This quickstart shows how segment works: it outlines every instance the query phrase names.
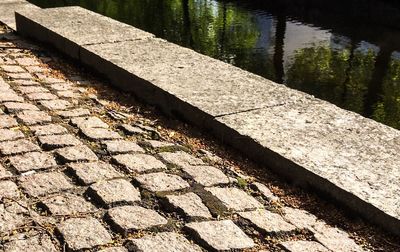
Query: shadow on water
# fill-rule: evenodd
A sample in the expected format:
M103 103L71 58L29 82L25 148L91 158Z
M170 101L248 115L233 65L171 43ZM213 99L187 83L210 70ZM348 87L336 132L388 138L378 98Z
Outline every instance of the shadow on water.
M204 54L219 59L291 87L314 95L337 105L393 127L400 129L400 4L390 0L341 0L331 1L309 0L255 0L251 1L203 0L29 0L42 7L51 7L71 5L78 5L119 20L155 34L170 41L193 49Z

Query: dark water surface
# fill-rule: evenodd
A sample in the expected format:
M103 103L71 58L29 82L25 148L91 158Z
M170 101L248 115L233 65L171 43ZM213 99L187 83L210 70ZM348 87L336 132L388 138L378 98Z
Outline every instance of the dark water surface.
M316 0L249 0L245 1L203 0L29 0L42 7L51 7L71 5L78 5L129 24L181 45L192 48L199 52L224 61L296 89L301 90L342 107L396 128L400 129L400 5L391 0L338 0L334 1Z

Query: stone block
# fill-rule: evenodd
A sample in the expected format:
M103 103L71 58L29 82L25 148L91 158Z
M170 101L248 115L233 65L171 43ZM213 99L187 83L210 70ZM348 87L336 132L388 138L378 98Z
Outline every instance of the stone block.
M80 184L85 185L89 185L99 181L110 180L110 179L123 177L123 175L114 169L113 166L107 163L100 161L101 162L81 163L72 163L68 164L68 171L78 180Z
M122 204L130 204L141 201L140 193L130 182L124 179L114 179L116 180L100 181L95 183L90 186L87 192L92 198L103 205L107 207Z
M129 172L137 173L141 173L149 171L155 171L164 170L167 168L166 165L151 155L143 154L137 153L139 154L124 154L113 156L113 161L122 166Z
M227 251L243 249L248 249L253 248L255 244L252 239L247 236L243 231L230 220L225 220L221 221L217 221L195 222L190 223L185 226L203 246L214 251Z
M63 237L69 249L76 251L86 249L90 249L96 246L105 245L112 241L112 237L102 225L99 221L91 217L87 217L85 218L72 218L65 221L58 225L57 228Z
M139 175L135 177L135 179L143 188L153 192L162 192L180 190L190 187L190 185L184 180L180 177L176 175L169 174L162 172L158 172L160 173L154 173Z
M66 163L73 162L87 162L96 161L99 159L96 155L91 149L84 145L80 145L80 146L67 147L65 148L59 149L55 152L62 161Z
M111 223L111 225L114 229L123 234L129 233L133 231L150 229L150 228L162 226L168 224L167 220L155 211L138 206L122 206L108 210L107 215Z
M204 189L209 192L214 196L230 211L241 211L252 210L260 208L263 208L263 205L253 197L249 195L245 192L237 188L225 188L213 187Z
M47 173L38 173L30 175L24 176L19 176L19 182L24 191L31 196L36 197L57 192L60 192L72 188L73 186L68 180L65 175L59 172L51 172Z
M46 169L47 169L58 166L53 157L53 156L47 153L39 152L30 152L22 155L15 156L9 157L9 161L12 167L20 173L23 173L28 171Z

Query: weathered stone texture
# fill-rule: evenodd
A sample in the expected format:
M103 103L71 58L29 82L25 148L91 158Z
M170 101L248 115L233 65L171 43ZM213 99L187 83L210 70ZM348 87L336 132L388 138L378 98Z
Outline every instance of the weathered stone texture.
M181 167L189 165L204 165L204 163L202 160L195 157L187 153L182 151L177 151L179 152L163 152L158 154L167 162L174 165Z
M49 173L40 173L24 176L19 177L19 182L24 191L30 195L36 197L44 195L62 191L64 190L71 189L73 186L62 173L58 172L51 172Z
M112 154L120 154L136 152L139 153L143 153L144 151L141 147L134 142L125 140L115 140L111 141L107 141L103 142L105 145L108 152Z
M79 129L96 128L109 128L109 126L99 118L97 117L78 117L76 118L72 118L71 120L71 124L79 128Z
M176 209L185 216L189 218L210 218L212 217L210 212L207 207L203 204L202 199L194 193L190 192L190 193L179 195L167 195L166 198L167 202L174 208Z
M50 122L52 121L51 115L50 117L46 112L38 111L23 111L18 113L17 112L17 117L24 123L27 125L31 125L40 124Z
M124 179L116 179L114 180L104 181L100 181L90 186L88 193L102 204L106 206L111 206L123 203L130 204L141 201L140 193L130 182Z
M34 105L29 103L15 102L7 102L5 103L4 104L5 108L8 113L16 113L21 111L28 110L38 111L40 109Z
M64 135L55 135L39 136L38 138L40 145L41 143L42 148L50 150L53 149L71 146L82 145L83 143L78 139L75 136L68 134Z
M19 130L7 129L0 129L0 142L5 141L10 141L19 139L24 138L24 134L20 131Z
M56 167L57 165L54 158L50 154L46 153L38 152L32 152L21 155L11 157L10 156L9 161L13 168L17 170L20 173L22 173L33 170L47 169L49 168Z
M63 193L65 194L56 195L45 198L41 200L41 204L43 204L50 213L54 215L74 215L84 213L88 213L96 211L96 208L82 197L77 195L68 193Z
M138 206L123 206L110 209L107 214L109 218L112 223L111 225L119 232L123 233L127 233L138 230L142 230L167 224L167 220L155 211Z
M290 252L328 252L331 250L329 250L321 244L314 241L287 241L280 244L281 247Z
M91 217L85 218L72 218L65 221L57 226L57 228L62 235L67 245L71 250L75 251L83 249L89 249L96 246L104 245L112 241L112 237L102 225L99 221Z
M100 128L80 128L83 135L90 139L95 141L100 140L106 140L121 139L122 137L116 132L108 129Z
M150 155L144 154L123 154L119 155L113 156L113 160L120 165L122 165L127 171L131 172L140 173L148 171L155 171L162 170L166 169L166 165L154 157Z
M228 184L230 181L228 177L220 170L214 167L210 166L196 166L186 165L181 168L192 177L194 181L204 186L212 186L222 184Z
M213 187L204 189L209 192L214 196L229 210L238 211L242 211L251 210L259 208L263 208L262 204L254 198L243 191L239 189L235 188L226 188Z
M13 117L6 115L0 115L0 129L4 128L8 128L15 127L19 124L17 122Z
M48 235L38 234L34 236L21 239L22 238L16 238L16 239L9 242L4 245L4 252L14 252L25 251L46 252L56 252L58 251L55 247Z
M4 181L0 181L0 201L4 199L4 198L11 199L16 199L20 197L20 193L18 189L18 187L15 183L11 181L6 180Z
M39 146L27 140L21 140L1 142L0 143L0 153L3 155L8 155L19 154L29 152L37 151L41 150Z
M159 192L172 191L184 189L190 187L190 185L184 180L180 177L176 175L168 174L167 173L159 172L160 173L155 173L139 175L134 178L139 182L142 187L150 191L155 192Z
M57 124L49 124L51 125L35 126L31 126L30 129L36 136L42 136L51 135L64 134L68 133L68 130L62 126Z
M256 246L252 239L247 236L243 231L230 220L224 220L222 221L193 222L186 225L186 228L190 230L201 243L208 248L217 251L229 251L235 249L247 249Z
M151 252L155 251L172 252L182 251L193 252L201 252L202 250L200 247L192 243L186 239L183 235L171 232L167 232L163 233L159 233L154 235L149 235L138 239L134 239L130 240L129 245L129 249L140 252Z
M99 161L101 162L81 163L71 163L67 166L69 166L69 171L77 178L80 183L84 185L88 185L96 182L110 179L115 178L123 177L123 175L114 169L112 165Z
M279 214L273 213L267 210L263 209L258 209L258 210L247 212L240 212L239 215L243 218L248 220L252 223L259 229L266 233L272 233L287 232L294 231L296 227L290 224L283 219Z
M91 149L86 146L82 145L78 146L70 147L68 147L56 150L56 154L62 159L62 161L67 163L70 162L85 162L96 161L99 159L96 155Z

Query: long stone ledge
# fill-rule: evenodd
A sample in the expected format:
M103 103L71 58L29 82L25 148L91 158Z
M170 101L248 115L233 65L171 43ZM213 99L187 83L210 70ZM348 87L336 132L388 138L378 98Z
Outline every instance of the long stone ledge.
M15 11L30 11L38 9L40 9L39 7L28 2L24 0L1 0L0 3L1 3L0 14L0 21L5 24L9 27L15 30L16 28L15 15Z
M301 185L310 186L330 196L355 211L368 220L396 234L400 234L400 131L394 129L340 108L301 92L293 90L230 65L160 39L136 29L78 7L65 7L16 13L17 29L21 34L53 45L64 53L90 67L109 78L112 84L121 89L132 92L138 97L149 103L157 105L166 113L176 114L196 125L211 131L217 136L257 161L263 162L268 168ZM132 28L132 34L126 31Z

